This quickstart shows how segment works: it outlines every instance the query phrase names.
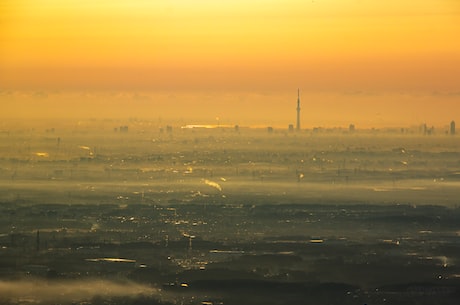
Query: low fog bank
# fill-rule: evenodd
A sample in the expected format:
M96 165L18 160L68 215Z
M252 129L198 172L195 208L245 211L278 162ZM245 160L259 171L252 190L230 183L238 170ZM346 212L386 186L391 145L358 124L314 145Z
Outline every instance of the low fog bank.
M66 204L133 203L166 204L178 202L202 201L216 203L289 203L298 202L324 203L340 201L380 204L385 203L402 203L456 206L458 202L456 191L460 183L460 143L455 135L399 132L387 133L376 130L366 131L345 131L341 129L294 132L239 127L189 128L182 129L178 126L163 126L156 123L134 120L126 122L96 121L81 122L76 126L60 125L0 133L0 182L0 200L4 202L25 203L61 203Z
M92 299L96 297L108 298L115 297L133 297L141 295L157 295L158 291L145 285L138 284L125 280L118 282L99 279L75 280L53 281L49 281L38 279L34 279L10 281L0 280L0 302L24 302L45 304L49 303L74 304L74 303Z
M178 181L145 183L127 182L108 183L104 182L78 183L66 181L51 181L45 182L24 181L20 183L11 183L0 180L0 201L18 204L118 204L122 205L131 204L149 204L166 205L174 203L252 204L290 204L294 203L329 204L387 204L438 205L450 207L457 207L459 203L457 194L460 186L460 182L454 181L440 181L424 179L417 179L397 181L371 181L365 182L343 181L323 182L269 181L258 181L230 178L225 180L193 179Z

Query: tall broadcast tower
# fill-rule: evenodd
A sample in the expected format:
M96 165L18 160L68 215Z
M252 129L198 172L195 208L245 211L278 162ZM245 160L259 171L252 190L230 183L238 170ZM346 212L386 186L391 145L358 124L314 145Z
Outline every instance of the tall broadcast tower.
M300 131L300 109L301 111L300 104L300 91L298 88L298 92L297 107L297 117L296 130L299 131Z

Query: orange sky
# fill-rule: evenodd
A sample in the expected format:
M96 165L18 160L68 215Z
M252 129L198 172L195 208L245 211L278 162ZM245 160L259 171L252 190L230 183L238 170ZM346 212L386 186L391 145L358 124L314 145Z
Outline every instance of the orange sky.
M231 122L264 121L283 124L292 123L295 113L296 88L300 86L302 94L302 126L339 125L352 121L359 125L412 124L423 122L441 125L460 116L460 3L456 0L316 0L312 1L296 0L177 0L161 1L139 0L5 0L0 3L0 97L3 117L102 116L179 117L189 121L222 117Z

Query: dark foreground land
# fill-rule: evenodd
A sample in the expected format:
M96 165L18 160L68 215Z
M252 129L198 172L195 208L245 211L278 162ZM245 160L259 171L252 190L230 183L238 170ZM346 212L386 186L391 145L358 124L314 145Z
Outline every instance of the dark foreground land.
M216 205L209 199L165 206L147 205L62 205L52 204L27 205L1 203L0 265L0 303L5 304L456 304L460 298L460 209L435 206L386 205L369 205L235 204Z
M0 304L76 304L81 305L122 304L458 304L460 297L460 143L457 136L381 133L374 131L347 133L336 131L290 133L243 129L190 130L186 129L157 129L149 122L131 121L129 128L118 129L122 123L111 121L89 121L67 126L42 129L0 130Z

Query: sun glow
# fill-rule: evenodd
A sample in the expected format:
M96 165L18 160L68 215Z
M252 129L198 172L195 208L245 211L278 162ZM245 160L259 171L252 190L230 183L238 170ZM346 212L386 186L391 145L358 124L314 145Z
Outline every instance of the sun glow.
M89 1L26 0L22 1L3 1L0 5L2 27L0 33L0 82L5 90L49 90L162 91L189 94L196 92L218 92L248 98L248 92L274 96L282 91L285 95L299 87L310 93L327 93L360 92L428 94L441 91L447 95L458 92L458 76L460 72L460 42L456 37L460 30L460 6L454 0L390 1L353 0L281 1L204 0L136 1Z

